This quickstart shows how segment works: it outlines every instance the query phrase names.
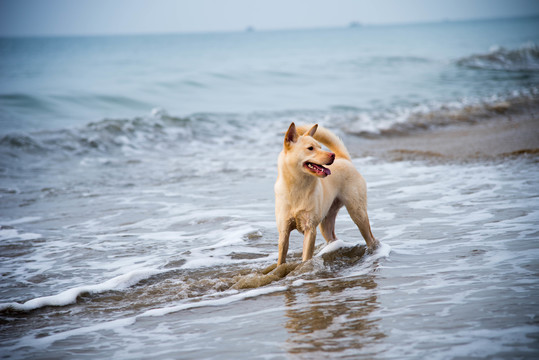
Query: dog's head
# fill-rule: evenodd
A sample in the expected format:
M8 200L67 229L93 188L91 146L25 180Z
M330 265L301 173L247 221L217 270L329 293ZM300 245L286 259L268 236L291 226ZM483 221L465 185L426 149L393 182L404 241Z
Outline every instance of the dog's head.
M302 135L298 134L295 124L292 122L284 138L284 151L287 161L298 167L307 174L323 178L331 174L330 170L323 165L331 165L335 159L335 153L322 150L321 145L313 137L318 127L317 123L308 131Z

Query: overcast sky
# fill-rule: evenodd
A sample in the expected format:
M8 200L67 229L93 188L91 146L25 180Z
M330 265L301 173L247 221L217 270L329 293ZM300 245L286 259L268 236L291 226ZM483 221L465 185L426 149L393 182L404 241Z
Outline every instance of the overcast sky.
M485 18L509 17L539 15L539 0L352 0L0 0L0 36L23 35L74 35L195 32L236 31L252 26L259 30L345 26L354 20L366 24L383 24Z

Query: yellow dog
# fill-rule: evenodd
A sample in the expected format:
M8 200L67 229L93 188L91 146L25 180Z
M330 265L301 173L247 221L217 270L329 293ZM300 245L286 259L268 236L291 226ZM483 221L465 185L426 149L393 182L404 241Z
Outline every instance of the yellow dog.
M290 232L295 229L304 234L302 261L310 260L313 255L317 229L318 225L327 243L337 240L334 232L336 215L341 207L345 206L370 249L376 248L379 244L372 234L367 213L367 200L365 180L353 165L349 154L341 139L328 130L317 125L296 127L292 122L285 136L283 149L278 158L278 177L274 187L276 200L276 219L279 235L278 265L285 263L288 249ZM332 152L322 150L320 143L328 147Z

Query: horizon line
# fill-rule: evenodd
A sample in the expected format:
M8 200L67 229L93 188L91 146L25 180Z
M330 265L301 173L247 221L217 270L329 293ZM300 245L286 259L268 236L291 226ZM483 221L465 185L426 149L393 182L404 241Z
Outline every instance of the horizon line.
M539 17L539 13L536 14L517 16L485 17L469 18L447 18L435 20L394 22L380 23L366 23L359 21L351 21L346 24L336 25L328 25L308 27L270 28L258 28L251 24L245 25L242 29L226 30L206 30L184 31L160 31L136 32L98 33L100 32L84 33L61 33L39 34L0 34L0 39L13 38L52 38L75 37L100 37L145 36L174 35L194 35L217 34L234 34L264 32L297 31L327 30L334 29L356 29L376 27L406 26L421 25L470 22L487 21L515 20L520 19L530 19Z

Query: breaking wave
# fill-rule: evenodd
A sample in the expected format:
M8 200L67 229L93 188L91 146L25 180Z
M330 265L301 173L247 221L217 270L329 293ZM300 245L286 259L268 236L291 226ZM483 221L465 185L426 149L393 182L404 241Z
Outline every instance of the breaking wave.
M319 123L335 131L366 137L401 135L451 125L481 122L496 117L517 115L539 109L539 88L532 87L509 95L498 95L485 99L473 100L465 99L449 103L433 104L423 104L378 110L336 106L326 111L295 111L242 114L212 113L202 113L181 117L172 116L162 109L154 109L150 115L128 119L106 119L80 127L24 133L14 132L0 137L0 160L6 163L24 155L46 155L54 158L93 154L98 155L128 155L150 152L158 154L176 149L186 152L198 148L216 147L220 145L237 149L246 144L257 144L257 148L270 147L277 149L284 129L293 121L297 123Z
M123 151L157 150L169 148L172 144L187 143L199 139L210 139L218 133L209 131L216 120L211 114L196 114L189 117L174 117L159 109L153 109L151 116L139 117L128 119L105 119L101 121L89 123L83 127L41 131L29 133L13 132L0 137L0 153L15 158L23 154L53 154L84 155L90 153L113 153L118 150Z
M129 273L118 276L100 284L90 285L85 285L69 289L55 295L35 298L22 303L14 302L0 304L0 312L10 309L20 311L29 311L48 306L63 306L75 303L77 299L81 294L90 293L100 293L112 290L121 290L132 286L140 281L160 272L156 270L136 270Z
M434 105L419 105L415 107L408 107L374 114L364 113L357 114L353 120L342 125L343 131L349 134L370 138L399 135L404 135L420 131L424 131L447 126L463 124L471 124L496 118L503 117L507 118L523 114L534 114L539 108L539 89L533 88L525 93L520 93L513 96L496 96L489 99L484 99L476 101L464 101Z
M292 284L299 285L310 282L316 282L325 279L332 279L344 268L352 271L343 277L353 277L374 271L376 260L389 257L391 246L382 243L380 247L373 252L369 252L364 245L351 244L338 240L331 244L319 246L320 251L311 261L300 263L301 253L290 254L293 261L277 266L277 264L259 268L249 266L240 268L237 264L215 268L201 267L189 269L182 265L174 269L167 270L152 268L143 268L126 273L97 284L86 284L68 289L54 295L33 298L24 302L13 302L0 303L0 314L8 312L26 312L45 307L60 307L77 303L78 299L85 294L95 295L93 301L105 302L110 301L111 309L117 301L117 297L106 292L123 291L124 298L150 306L161 301L182 300L212 296L217 296L248 289L263 288L267 289L269 284L275 283L285 288ZM181 305L178 310L182 309L186 305Z
M489 52L485 54L477 54L462 58L457 61L457 65L477 69L515 71L539 71L539 46L533 43L531 43L514 50L507 49L497 46L493 46Z

